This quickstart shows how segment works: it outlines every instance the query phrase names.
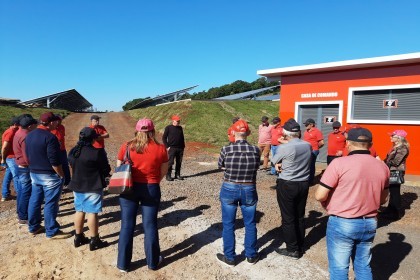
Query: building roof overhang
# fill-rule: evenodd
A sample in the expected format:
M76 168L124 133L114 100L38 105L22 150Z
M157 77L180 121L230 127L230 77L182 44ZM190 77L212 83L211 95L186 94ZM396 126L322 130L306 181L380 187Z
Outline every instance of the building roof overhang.
M315 73L333 71L379 67L391 66L405 64L420 63L420 52L416 52L418 53L413 53L396 55L350 60L341 61L307 65L279 68L263 70L258 70L256 74L270 78L279 78L282 76L300 74Z

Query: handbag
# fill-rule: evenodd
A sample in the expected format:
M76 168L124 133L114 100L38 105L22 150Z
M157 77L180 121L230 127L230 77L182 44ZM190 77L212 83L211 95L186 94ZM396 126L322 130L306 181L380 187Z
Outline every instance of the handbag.
M390 174L389 184L404 184L405 181L403 171L397 170L392 170L391 169Z
M129 150L129 146L127 143L126 149L126 153L125 153L123 161L120 166L116 167L114 172L110 178L108 188L108 192L114 194L129 194L132 190L133 186L132 175L132 162L130 158Z

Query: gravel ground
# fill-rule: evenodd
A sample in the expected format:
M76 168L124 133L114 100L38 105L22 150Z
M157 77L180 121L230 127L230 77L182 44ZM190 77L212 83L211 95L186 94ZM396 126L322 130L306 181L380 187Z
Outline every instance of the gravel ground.
M201 149L205 144L189 142L181 174L187 178L183 181L162 182L162 201L159 216L159 230L161 250L165 259L159 271L151 271L146 268L143 247L143 231L141 225L141 214L137 218L138 227L135 233L133 260L133 270L127 274L122 274L115 268L120 224L118 197L114 195L105 195L104 210L100 217L100 235L112 245L92 253L85 247L75 249L72 245L73 239L49 241L42 234L34 237L28 235L26 227L17 227L14 213L15 201L0 203L0 271L0 279L95 279L103 277L107 279L257 279L328 279L325 237L325 230L327 218L321 206L313 198L314 186L310 191L306 214L306 253L300 260L292 260L276 254L273 249L284 245L280 227L281 220L274 189L275 177L263 172L258 172L257 183L259 197L258 208L258 242L262 259L256 265L249 265L245 260L243 253L243 242L244 230L240 210L237 215L236 248L239 264L233 268L224 266L215 259L216 253L222 252L220 203L218 197L223 174L217 168L217 155L203 153ZM419 255L419 188L403 186L403 204L406 209L406 215L400 221L389 223L381 221L374 244L372 263L375 279L417 279L420 272L418 264ZM113 165L119 145L132 136L134 122L126 114L116 113L104 114L101 121L112 135L106 141L108 155ZM73 214L72 193L65 193L60 202L59 221L64 231L73 231ZM64 121L68 131L79 131L88 121L89 116L82 114L74 114ZM67 143L70 148L78 135L68 133Z

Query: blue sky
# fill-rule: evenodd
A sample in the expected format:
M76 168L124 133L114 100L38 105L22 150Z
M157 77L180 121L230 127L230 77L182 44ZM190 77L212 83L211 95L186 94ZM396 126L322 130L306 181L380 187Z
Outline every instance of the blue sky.
M215 0L211 1L197 0L125 1L95 0L46 0L40 1L0 0L0 97L16 98L26 100L74 88L78 91L98 109L119 111L126 102L136 98L159 95L194 85L200 86L191 92L205 90L238 80L251 82L258 78L257 70L416 52L420 52L420 1L391 1L387 0L363 1L315 1Z

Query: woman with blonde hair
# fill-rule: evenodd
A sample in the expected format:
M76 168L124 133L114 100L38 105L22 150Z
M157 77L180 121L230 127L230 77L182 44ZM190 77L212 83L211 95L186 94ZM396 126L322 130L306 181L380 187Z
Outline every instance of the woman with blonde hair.
M406 139L407 132L403 130L396 130L391 133L389 133L391 138L391 142L393 145L391 149L388 153L384 161L387 164L391 171L396 170L402 171L405 175L406 165L406 160L409 154L409 150L410 146ZM402 215L401 210L401 195L400 191L401 187L401 184L390 184L389 187L390 196L389 203L385 211L380 215L383 217L389 219L395 220L399 219Z
M137 211L141 206L142 222L144 233L144 246L147 264L149 269L156 270L163 259L160 252L157 222L157 218L161 195L160 182L167 172L168 168L168 156L165 146L156 141L154 125L152 120L144 118L138 121L136 127L135 137L121 146L118 155L117 166L121 165L127 148L129 150L129 154L132 164L132 179L134 184L132 193L126 195L122 194L119 199L121 210L121 229L119 234L117 267L123 272L129 272L132 256L134 232L135 231Z

